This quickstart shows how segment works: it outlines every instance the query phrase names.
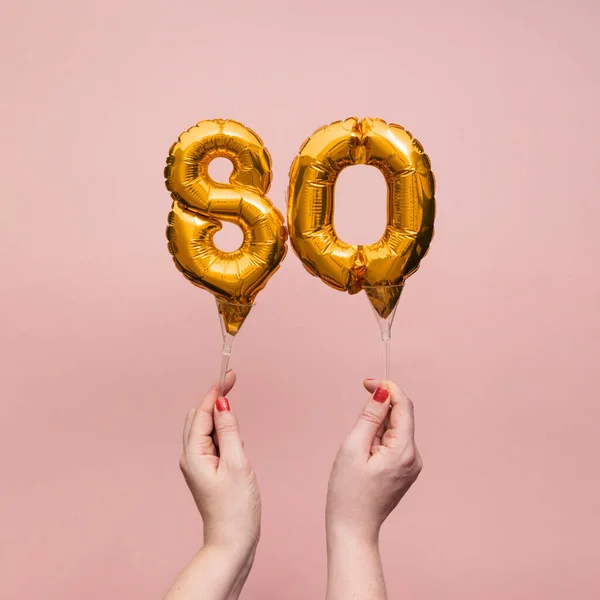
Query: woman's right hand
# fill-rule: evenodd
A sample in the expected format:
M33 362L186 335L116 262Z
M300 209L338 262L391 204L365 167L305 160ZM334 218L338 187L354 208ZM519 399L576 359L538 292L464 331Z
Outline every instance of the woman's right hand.
M254 472L245 454L236 417L227 398L218 398L217 385L213 385L199 406L188 413L183 434L183 451L180 461L180 466L203 520L204 528L204 546L179 575L164 600L234 600L238 598L252 566L260 533L261 507L259 490ZM235 372L228 371L223 392L228 393L235 384Z
M330 476L327 498L326 519L328 536L349 535L355 540L373 541L377 539L381 525L417 478L422 468L422 461L414 440L414 411L412 401L392 382L365 380L365 388L372 394L362 411L355 426L338 451Z
M245 453L236 416L227 398L218 398L217 386L213 385L198 408L192 410L188 413L183 434L183 451L180 462L180 466L203 520L205 548L219 548L242 555L253 554L259 539L261 516L261 500L255 473ZM235 385L235 372L229 371L226 378L224 393L228 393Z

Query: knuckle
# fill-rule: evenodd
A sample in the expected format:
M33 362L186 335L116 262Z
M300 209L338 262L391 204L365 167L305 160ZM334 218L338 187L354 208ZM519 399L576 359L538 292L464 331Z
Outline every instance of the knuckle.
M345 459L353 457L355 453L353 446L350 441L346 440L340 446L337 453L337 456Z
M418 476L421 472L423 468L423 462L420 456L419 456L415 462L413 468L413 470L415 474L415 476Z
M238 432L238 427L236 422L227 420L228 421L221 422L216 428L218 434L220 435L224 434L226 435Z
M252 468L248 459L244 456L237 456L237 457L224 460L224 464L225 464L228 470L238 473L246 475L252 472Z
M179 466L181 470L185 473L187 470L187 462L186 458L185 453L182 453L179 460Z
M412 469L416 464L418 455L414 444L409 444L403 451L400 458L401 466L405 468Z
M204 454L210 451L213 446L212 438L208 437L204 437L197 441L194 447L190 448L192 453L196 453L200 455Z
M238 460L236 464L237 468L245 473L249 473L253 470L250 463L246 456L241 456Z
M360 414L360 419L364 422L375 425L381 425L381 419L379 415L367 408L364 408Z

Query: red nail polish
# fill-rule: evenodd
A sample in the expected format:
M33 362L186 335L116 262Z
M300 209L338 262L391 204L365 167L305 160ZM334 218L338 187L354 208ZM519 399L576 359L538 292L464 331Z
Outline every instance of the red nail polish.
M216 404L217 410L221 412L226 411L230 411L230 405L228 400L226 397L222 397L217 399Z
M378 402L382 403L386 401L389 395L389 391L385 388L381 386L379 386L376 390L373 396L373 399Z

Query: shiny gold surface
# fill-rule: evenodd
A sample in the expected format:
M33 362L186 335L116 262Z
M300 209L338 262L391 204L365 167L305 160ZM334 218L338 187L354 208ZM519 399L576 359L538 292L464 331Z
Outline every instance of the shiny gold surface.
M318 129L304 144L291 166L288 196L288 224L292 246L307 270L334 288L354 294L360 291L366 286L399 286L417 269L428 248L433 232L435 206L434 193L435 183L429 160L420 143L403 127L375 118L349 118ZM334 191L336 179L343 168L357 164L374 165L383 173L387 186L387 223L384 234L378 242L368 245L351 245L338 238L334 226ZM366 213L372 203L383 201L378 198L364 198L363 205ZM385 306L380 306L381 315L388 311Z
M170 150L165 171L166 185L173 199L167 230L168 246L177 267L192 283L213 293L217 298L227 303L250 304L279 266L286 253L287 234L283 216L266 197L272 178L270 155L257 135L241 124L230 120L211 120L200 122L182 134ZM212 236L221 229L221 221L230 221L242 229L244 237L241 247L233 252L225 252L216 247ZM216 157L227 157L234 165L228 184L213 182L208 173L208 164ZM237 331L240 325L240 311L226 308L224 316L228 326Z
M247 304L229 303L217 297L217 307L223 323L224 332L234 336L236 335L253 307L253 304Z
M365 292L373 308L378 316L383 319L393 318L393 314L403 290L403 284L399 285L385 286L364 287Z

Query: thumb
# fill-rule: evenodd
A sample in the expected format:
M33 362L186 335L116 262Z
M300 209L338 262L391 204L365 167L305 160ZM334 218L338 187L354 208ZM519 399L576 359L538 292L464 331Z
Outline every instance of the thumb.
M388 414L390 406L390 393L386 388L380 385L376 389L363 408L353 429L346 440L346 446L352 451L368 457L372 445L375 437L380 427Z
M232 410L229 401L225 396L217 399L214 409L214 424L219 446L220 462L235 464L241 464L244 459L244 453L242 441L240 435L239 425L236 416Z

